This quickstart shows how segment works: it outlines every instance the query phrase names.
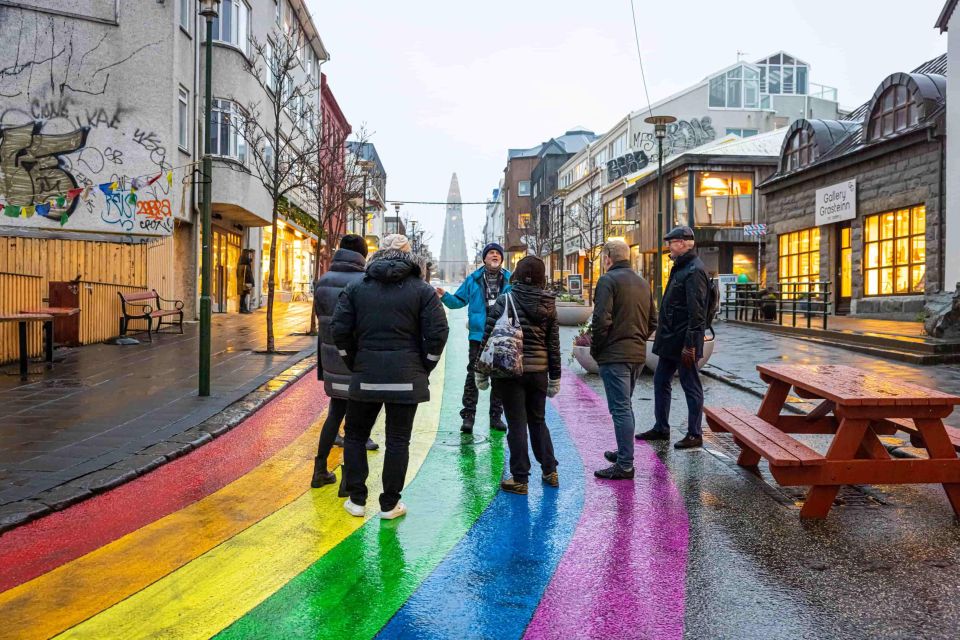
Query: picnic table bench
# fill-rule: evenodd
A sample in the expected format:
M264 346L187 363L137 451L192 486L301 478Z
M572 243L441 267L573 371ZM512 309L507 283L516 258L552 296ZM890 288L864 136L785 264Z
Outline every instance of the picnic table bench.
M12 313L10 314L0 314L0 323L17 323L18 327L19 355L19 371L21 380L26 380L28 373L29 355L27 335L27 328L29 323L40 322L45 324L52 323L54 316L48 314L32 313ZM50 352L52 361L52 349Z
M800 513L802 518L825 518L841 485L849 484L882 484L935 483L942 484L955 514L960 515L960 461L954 449L960 449L960 430L948 428L942 422L960 402L960 398L937 390L868 373L856 368L839 365L771 365L757 365L760 376L769 386L757 414L738 408L706 408L705 415L711 430L731 433L741 450L737 463L745 467L755 467L762 457L767 460L773 477L783 486L810 485L810 489ZM892 457L879 439L878 435L891 435L899 430L909 433L914 444L928 449L929 459L905 459ZM800 398L822 401L806 416L780 414L792 388ZM835 436L826 454L821 455L789 434L831 434Z
M145 320L147 324L148 339L152 342L153 320L157 321L156 331L158 334L163 325L179 325L179 332L183 334L183 301L162 298L155 289L148 292L140 292L130 293L118 292L121 302L120 335L126 335L130 320ZM177 320L164 323L164 318L178 316ZM173 308L163 308L162 303L173 303ZM139 307L139 309L133 309L129 307Z

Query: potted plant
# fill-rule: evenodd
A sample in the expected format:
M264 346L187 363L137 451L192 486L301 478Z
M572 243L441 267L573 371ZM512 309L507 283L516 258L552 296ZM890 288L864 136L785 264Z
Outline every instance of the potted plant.
M581 296L573 295L566 293L562 293L557 296L557 300L556 304L557 308L558 324L562 326L577 326L582 325L588 321L593 311L593 307L586 304L584 300Z
M652 332L649 336L646 343L646 348L645 365L651 372L655 372L659 359L657 355L652 352L656 332ZM709 360L714 350L715 344L715 335L710 329L710 335L705 336L703 348L703 356L697 363L698 370L703 368Z
M777 320L777 304L779 296L773 289L767 287L761 295L761 313L764 320L769 321Z
M572 354L574 358L588 373L596 374L599 370L598 364L590 353L590 349L592 342L592 334L590 324L582 324L578 333L573 342Z

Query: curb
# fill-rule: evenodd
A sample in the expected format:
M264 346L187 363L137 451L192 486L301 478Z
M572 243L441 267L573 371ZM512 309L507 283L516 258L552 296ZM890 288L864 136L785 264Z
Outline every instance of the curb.
M315 349L274 377L204 421L178 434L136 452L127 458L26 499L0 506L0 534L104 492L137 478L209 442L234 428L313 369L318 364Z

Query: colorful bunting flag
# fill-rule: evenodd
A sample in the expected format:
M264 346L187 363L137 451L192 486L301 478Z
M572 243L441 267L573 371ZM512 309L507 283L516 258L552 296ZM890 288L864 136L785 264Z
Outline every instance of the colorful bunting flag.
M98 188L102 191L105 196L110 196L115 188L116 182L112 183L103 183L98 185Z
M20 211L20 207L16 205L6 205L3 210L4 215L8 217L19 217L21 212Z
M50 207L50 203L35 204L35 209L36 213L40 215L45 216L49 213Z
M163 176L163 172L161 172L156 175L148 180L147 185L149 186L153 184Z
M35 207L32 205L28 206L21 207L21 216L24 218L29 218L33 216L35 212Z
M57 208L64 208L66 205L66 199L64 196L60 196L56 198L56 204ZM72 196L71 199L73 199Z
M167 179L168 187L172 187L173 183L173 173L174 172L170 171L167 174Z
M84 187L77 187L67 191L67 198L74 199L84 191Z
M61 226L65 226L69 218L69 217L66 212L63 212L60 218L60 224Z

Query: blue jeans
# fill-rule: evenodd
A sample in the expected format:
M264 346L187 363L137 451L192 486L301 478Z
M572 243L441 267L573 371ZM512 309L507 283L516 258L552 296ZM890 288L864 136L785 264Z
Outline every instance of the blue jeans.
M632 469L634 462L634 446L635 420L632 404L632 395L643 365L634 363L613 363L599 365L600 376L603 382L609 410L613 420L617 445L617 464L624 469Z
M660 357L654 376L654 391L656 424L653 428L662 433L670 433L669 419L671 400L671 385L674 374L679 370L680 383L686 398L688 409L688 435L702 437L703 393L702 384L696 367L684 367L679 360L664 357Z

